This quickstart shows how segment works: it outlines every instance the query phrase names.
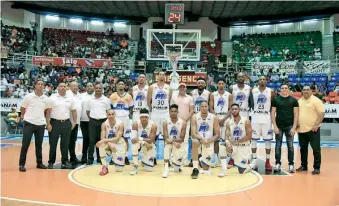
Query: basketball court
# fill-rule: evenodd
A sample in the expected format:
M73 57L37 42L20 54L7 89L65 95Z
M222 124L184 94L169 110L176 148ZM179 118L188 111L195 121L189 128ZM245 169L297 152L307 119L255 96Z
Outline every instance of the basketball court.
M339 204L339 169L338 165L339 159L339 143L322 144L322 161L321 174L316 176L311 175L313 157L310 148L309 155L309 172L290 174L284 170L278 174L274 173L265 173L263 160L259 161L260 171L239 175L235 167L228 170L228 176L221 178L217 177L220 168L213 168L211 176L202 175L196 180L191 179L190 175L192 168L185 166L181 174L173 173L166 179L161 177L163 170L163 165L161 160L163 156L163 142L159 141L157 156L159 161L153 172L146 172L141 169L140 173L136 176L130 176L129 172L133 169L131 165L124 167L124 171L120 173L115 172L113 166L109 166L110 173L105 176L98 176L102 165L81 166L73 170L63 170L59 169L47 170L39 170L35 168L35 160L34 143L30 147L27 158L27 173L18 172L18 162L21 143L20 138L8 137L3 137L1 145L1 175L2 183L1 187L2 205L99 205L145 205L149 206L182 205L202 206L207 205L287 205L296 205L301 206L306 205L333 206ZM47 163L49 148L48 141L46 137L43 146L43 162ZM295 166L300 166L298 144L295 144ZM287 168L287 152L284 144L283 153L283 168ZM80 153L83 144L80 138L75 149ZM259 150L259 157L265 158L263 143ZM60 156L58 156L59 163L54 168L60 168ZM271 157L271 162L274 163L274 151Z

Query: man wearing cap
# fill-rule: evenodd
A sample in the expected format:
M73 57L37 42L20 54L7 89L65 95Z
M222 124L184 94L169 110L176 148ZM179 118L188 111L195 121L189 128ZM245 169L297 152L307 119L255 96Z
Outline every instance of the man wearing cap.
M186 124L186 132L184 142L184 149L185 153L184 160L184 165L188 165L189 164L188 159L188 146L189 146L188 142L190 127L190 120L194 113L194 109L193 98L190 96L186 94L187 88L185 83L180 83L179 86L179 91L178 95L174 95L171 100L171 101L170 105L175 104L179 106L178 111L178 117L183 120Z

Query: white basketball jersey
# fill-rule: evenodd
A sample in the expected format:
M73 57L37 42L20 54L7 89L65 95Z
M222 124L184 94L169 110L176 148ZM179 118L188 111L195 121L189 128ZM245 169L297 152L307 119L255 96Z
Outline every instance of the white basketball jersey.
M168 84L164 84L163 88L159 88L159 87L156 82L154 85L153 83L152 102L152 115L155 114L166 114L166 116L169 112L169 92L170 88Z
M208 113L207 118L202 120L201 113L199 112L196 114L198 135L205 138L206 139L211 139L213 136L213 117L212 113Z
M143 127L140 120L137 120L138 126L138 132L137 136L140 137L145 138L149 138L150 132L151 132L151 128L154 123L153 122L149 120L148 123L148 124L144 129Z
M112 127L110 126L108 118L104 123L106 127L106 138L109 139L115 138L117 134L119 125L121 122L117 120L116 121L115 125ZM124 142L123 138L122 137L118 143L120 143Z
M172 119L168 119L167 121L167 125L168 135L169 139L175 140L180 139L181 132L182 128L183 122L179 117L178 120L176 123L174 123L170 120Z
M244 113L244 112L248 113L249 111L250 110L249 108L248 101L249 103L250 91L251 90L250 86L246 85L245 84L243 89L241 89L239 88L237 84L236 84L232 86L232 89L233 103L235 103L239 104L240 108L240 113ZM244 114L245 117L248 117L248 114L246 115Z
M230 127L230 136L231 140L239 140L243 139L246 135L245 121L246 119L242 117L239 118L241 118L237 125L234 121L234 118L230 119L228 123ZM250 139L249 141L243 142L235 146L246 146L250 144Z
M149 89L148 85L145 85L144 88L140 89L139 89L138 85L135 85L132 89L133 101L134 105L133 110L133 112L139 111L143 108L149 109L147 103L147 99L148 87Z
M222 95L217 92L219 91L216 91L212 94L214 98L214 108L215 114L216 114L218 118L223 118L227 114L229 105L229 92L225 91L224 92Z
M271 118L270 114L271 106L271 89L267 87L266 87L264 91L262 92L260 92L259 88L254 88L252 91L253 95L254 107L252 118L252 123L271 123Z
M206 101L208 104L209 100L210 93L209 91L205 89L202 93L203 94L199 95L198 90L199 89L194 89L192 92L192 96L194 105L195 107L194 112L197 113L200 111L200 106L201 102Z

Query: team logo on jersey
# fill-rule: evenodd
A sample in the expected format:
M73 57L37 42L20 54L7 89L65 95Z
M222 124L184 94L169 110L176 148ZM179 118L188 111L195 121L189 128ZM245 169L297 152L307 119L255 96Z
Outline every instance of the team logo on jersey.
M236 99L237 103L239 101L245 101L246 97L246 95L242 92L238 92L237 97L236 95Z
M112 130L110 130L108 135L108 139L112 138L116 136L114 131Z
M172 125L170 132L170 134L168 135L173 136L174 135L178 135L178 131L177 127L173 126Z
M202 122L199 128L199 132L207 132L209 129L209 124L208 126L207 122Z
M144 130L142 131L140 136L143 138L148 138L148 135L146 131Z
M219 98L217 102L217 106L224 106L225 104L225 100L223 98Z
M206 100L202 97L198 97L196 100L195 105L199 105L204 101Z
M118 156L117 159L119 161L123 161L125 159L121 156Z
M145 96L143 92L138 92L136 96L136 100L135 98L136 101L141 101L145 100Z
M234 127L233 136L241 136L243 133L242 129L240 127L236 126Z
M118 102L116 105L115 109L124 109L125 107L125 103L123 102Z
M155 97L156 101L158 99L166 99L167 98L167 94L166 93L162 91L158 91Z
M257 101L257 104L265 104L267 101L267 97L263 94L259 94Z

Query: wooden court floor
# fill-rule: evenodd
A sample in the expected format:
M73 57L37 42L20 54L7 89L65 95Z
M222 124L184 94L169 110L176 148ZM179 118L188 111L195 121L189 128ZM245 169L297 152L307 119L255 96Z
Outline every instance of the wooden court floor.
M26 173L18 172L18 163L21 140L1 140L1 205L10 206L21 205L25 206L40 205L54 205L123 206L162 206L179 205L186 206L229 205L260 206L273 205L278 206L282 205L297 206L332 206L339 205L339 149L338 144L322 148L322 161L321 174L317 176L311 175L313 158L309 148L309 172L290 174L284 172L280 175L266 174L262 172L238 175L235 168L229 170L229 176L222 178L217 177L220 168L212 169L212 176L200 176L198 180L192 180L190 176L191 168L184 168L183 174L170 174L169 178L165 179L161 178L162 168L161 160L152 173L140 172L138 176L133 177L128 174L132 167L127 165L122 173L115 173L111 165L109 175L102 177L98 175L100 166L81 167L74 170L39 170L35 168L35 155L34 144L31 144L27 158ZM43 149L43 161L47 166L49 146L45 138ZM296 167L300 165L300 160L299 148L295 144L295 153ZM284 163L282 168L287 168L287 151L284 147L282 159ZM264 157L264 147L260 144L259 157ZM81 140L77 145L77 151L81 152ZM271 164L274 164L274 151L272 150ZM60 162L60 154L58 150L58 159Z

